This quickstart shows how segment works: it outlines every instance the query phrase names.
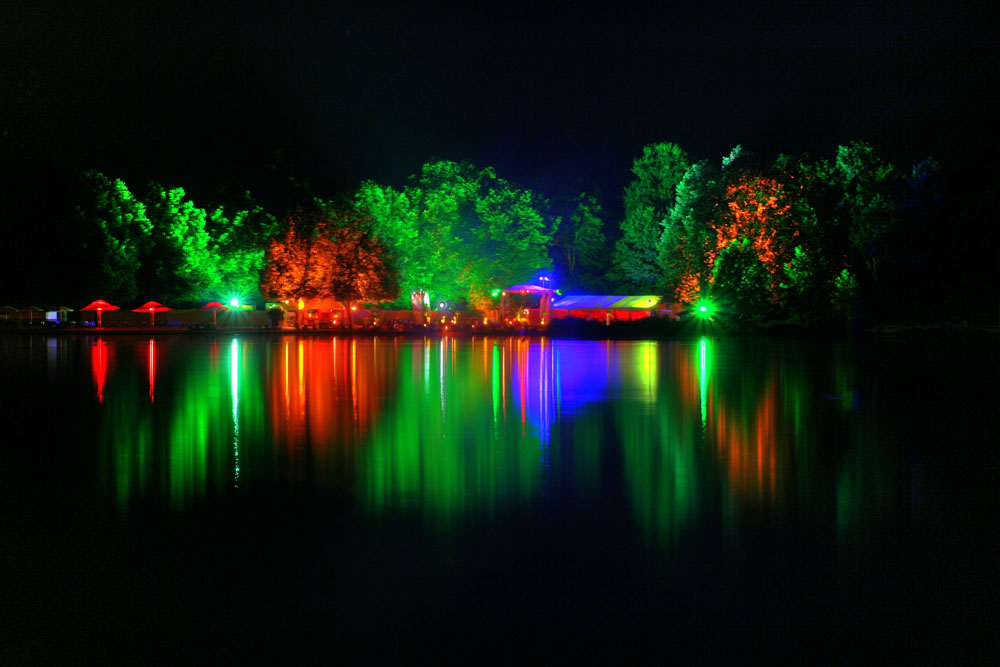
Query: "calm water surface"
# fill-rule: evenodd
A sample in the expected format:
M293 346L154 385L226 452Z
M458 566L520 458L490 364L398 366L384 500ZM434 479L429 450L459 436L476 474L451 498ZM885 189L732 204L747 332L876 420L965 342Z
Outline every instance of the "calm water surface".
M324 662L432 655L445 661L537 658L615 660L626 654L657 662L727 657L744 663L791 657L823 662L856 662L859 658L958 663L990 660L997 631L997 444L1000 440L1000 350L995 342L784 343L706 338L690 342L584 342L510 338L438 339L314 337L50 337L0 336L0 367L6 410L2 471L3 662L201 662L257 658Z

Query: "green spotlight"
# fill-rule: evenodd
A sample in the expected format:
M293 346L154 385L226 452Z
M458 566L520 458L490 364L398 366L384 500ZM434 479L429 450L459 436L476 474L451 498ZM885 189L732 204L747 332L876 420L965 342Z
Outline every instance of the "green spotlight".
M695 311L696 316L703 319L708 319L712 317L713 313L713 305L708 301L702 301L697 304Z

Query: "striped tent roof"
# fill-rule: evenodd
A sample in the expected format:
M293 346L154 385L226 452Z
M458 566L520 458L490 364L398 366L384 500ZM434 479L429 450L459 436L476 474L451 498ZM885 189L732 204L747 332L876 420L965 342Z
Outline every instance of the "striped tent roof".
M527 284L517 284L502 290L508 292L553 292L553 289Z

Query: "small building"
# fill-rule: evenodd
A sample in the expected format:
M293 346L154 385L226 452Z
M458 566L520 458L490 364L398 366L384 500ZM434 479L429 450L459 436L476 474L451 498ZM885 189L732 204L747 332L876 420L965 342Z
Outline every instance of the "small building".
M676 319L679 311L676 304L662 302L662 297L657 295L561 295L552 289L528 284L513 285L502 291L500 311L503 324L511 325L544 326L552 320L568 317L599 321L609 324L615 321L632 321L652 317Z
M512 325L519 324L529 326L545 326L551 319L551 306L553 297L557 296L555 290L534 285L524 284L510 286L501 292L500 315L503 324Z

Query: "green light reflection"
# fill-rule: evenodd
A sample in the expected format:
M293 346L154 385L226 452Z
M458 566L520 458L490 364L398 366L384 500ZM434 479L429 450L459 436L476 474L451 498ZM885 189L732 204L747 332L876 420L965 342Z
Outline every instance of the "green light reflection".
M400 347L412 346L426 368L435 363L442 371L437 374L407 372L414 354L399 354L399 384L385 413L374 425L368 445L359 460L358 485L364 503L376 513L405 509L419 509L428 520L448 523L473 512L492 515L498 507L522 505L537 496L540 485L539 458L541 440L536 429L523 431L518 407L497 400L504 389L497 376L513 376L509 368L513 356L497 352L517 343L508 339L492 347L492 363L488 375L471 345L445 346L430 340L404 342ZM448 384L458 389L448 394L448 401L440 400Z
M707 392L708 380L708 342L706 338L702 338L699 342L699 378L700 398L701 416L703 429L706 425L707 421L708 390Z
M485 520L503 512L530 511L547 497L594 507L605 501L609 487L622 494L638 531L649 544L671 545L706 521L737 541L747 521L777 521L796 512L827 518L842 544L858 544L857 534L909 500L915 486L885 442L892 439L875 414L841 407L846 396L861 397L852 360L836 352L817 364L814 348L701 338L694 343L548 341L510 338L369 340L349 338L292 338L189 342L169 337L155 343L121 337L99 348L88 343L81 350L102 382L103 402L91 400L101 419L102 467L110 496L121 509L142 500L179 510L239 489L288 485L350 490L363 510L374 514L415 513L441 525L461 520ZM156 401L151 403L152 372L156 373Z
M231 353L230 357L231 375L232 413L233 425L233 445L234 465L233 486L239 488L240 472L240 464L239 439L240 435L239 424L239 343L237 338L234 338L231 345Z

